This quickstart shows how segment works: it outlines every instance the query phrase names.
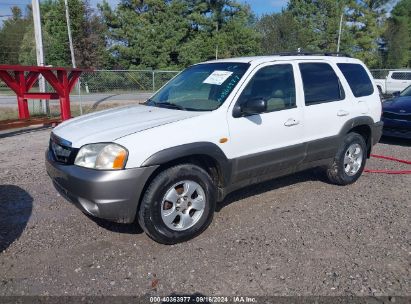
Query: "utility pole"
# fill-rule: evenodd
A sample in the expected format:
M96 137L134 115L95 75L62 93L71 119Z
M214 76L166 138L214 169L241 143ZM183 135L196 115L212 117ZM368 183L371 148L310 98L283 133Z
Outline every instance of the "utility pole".
M75 60L73 44L72 39L71 29L69 12L68 3L68 2L69 1L65 0L65 5L66 19L68 35L69 42L71 55L72 64L73 68L76 68L76 64Z
M73 45L71 29L69 12L68 1L69 0L65 0L65 7L66 19L68 35L70 49L71 55L72 67L75 68L76 68L76 64ZM80 79L79 79L77 84L78 92L80 100L80 115L84 114L83 113L82 106L81 92Z
M337 54L340 50L341 35L342 33L342 25L343 21L344 9L341 15L339 27L338 41L337 46Z
M219 29L218 25L219 25L217 20L216 25L216 43L217 41L216 48L216 60L218 60L218 47L219 49L218 40L218 33Z
M35 37L36 49L36 57L38 66L44 66L45 62L44 61L44 56L43 43L41 26L41 22L40 9L39 0L32 0L32 5L33 17ZM41 100L40 102L43 108L43 112L49 115L50 113L49 104L48 100ZM45 79L41 74L39 77L39 88L40 92L45 92Z

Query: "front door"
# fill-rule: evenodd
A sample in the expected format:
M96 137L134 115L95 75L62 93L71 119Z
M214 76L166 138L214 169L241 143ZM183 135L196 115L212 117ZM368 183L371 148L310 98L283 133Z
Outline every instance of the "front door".
M304 124L301 106L301 95L296 91L295 82L295 66L290 63L280 62L267 64L260 67L250 75L250 80L245 85L235 105L237 106L250 99L261 98L267 101L267 111L260 114L235 118L232 114L232 107L228 112L227 118L230 132L229 153L233 158L233 182L247 184L293 171L298 163L304 158L303 130Z

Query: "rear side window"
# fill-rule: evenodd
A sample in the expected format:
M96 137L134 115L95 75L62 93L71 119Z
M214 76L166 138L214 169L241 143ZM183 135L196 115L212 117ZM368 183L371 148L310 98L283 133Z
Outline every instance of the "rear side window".
M305 104L308 106L316 104L329 102L341 100L345 98L345 94L337 76L331 66L326 63L300 63L299 65L302 77L305 97Z
M411 73L407 72L394 72L391 77L393 78L391 79L402 80L411 80Z
M355 97L359 97L368 96L374 93L374 88L372 83L365 69L361 65L357 64L353 64L339 63L337 65L342 72L348 83Z

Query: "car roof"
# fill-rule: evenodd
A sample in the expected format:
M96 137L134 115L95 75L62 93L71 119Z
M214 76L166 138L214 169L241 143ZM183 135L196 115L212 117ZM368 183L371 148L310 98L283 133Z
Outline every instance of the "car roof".
M280 61L287 60L285 61L300 60L324 60L336 62L342 62L361 63L361 61L357 59L346 56L320 55L304 55L306 54L298 55L299 54L293 55L289 55L286 54L282 55L259 56L245 57L241 57L211 60L204 63L218 63L223 62L244 63L248 63L253 65L257 65L268 62L276 61Z

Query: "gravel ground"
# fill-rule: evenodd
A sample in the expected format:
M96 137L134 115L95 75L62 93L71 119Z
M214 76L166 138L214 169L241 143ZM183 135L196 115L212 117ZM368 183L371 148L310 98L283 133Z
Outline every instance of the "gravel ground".
M57 194L45 172L44 157L50 130L37 130L31 133L15 134L0 139L0 295L160 295L200 293L206 295L374 295L411 296L410 275L410 235L411 175L364 174L356 184L344 187L327 184L319 170L312 170L247 188L231 195L219 207L212 224L201 236L189 242L171 246L160 245L149 239L137 225L114 224L89 218ZM411 149L405 142L389 142L376 145L375 153L411 160ZM371 169L409 169L406 165L371 158L366 166Z

